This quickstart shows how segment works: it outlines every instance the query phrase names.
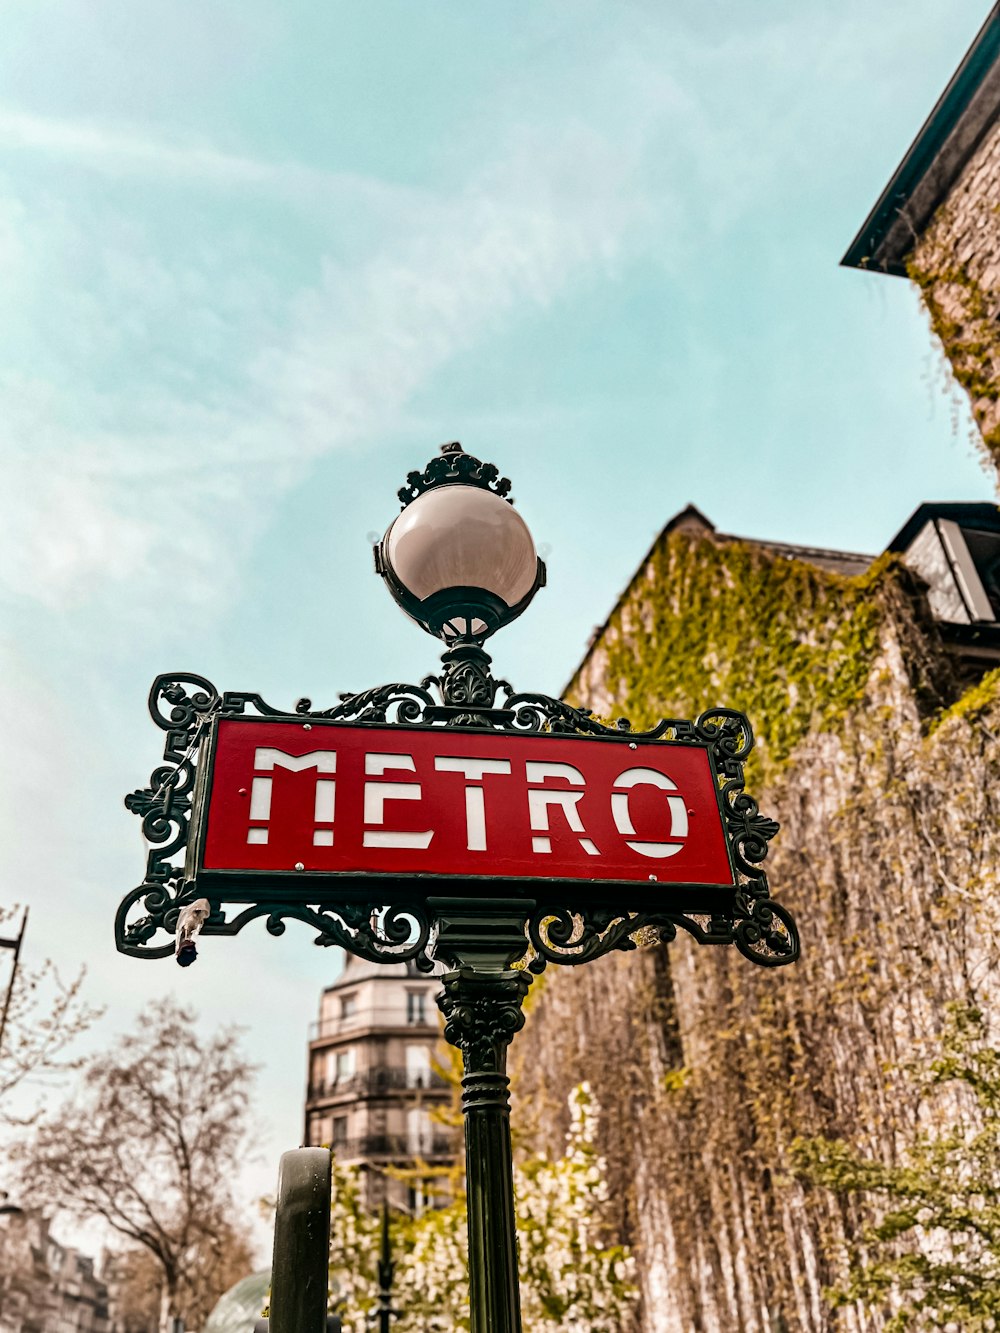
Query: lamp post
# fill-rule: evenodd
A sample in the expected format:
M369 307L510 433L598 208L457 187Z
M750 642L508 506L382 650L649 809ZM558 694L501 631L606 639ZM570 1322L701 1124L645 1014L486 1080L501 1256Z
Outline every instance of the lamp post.
M633 945L639 931L669 942L680 927L702 944L732 945L759 966L793 963L800 949L789 911L771 899L762 864L777 827L744 789L743 764L754 746L750 722L735 710L714 706L693 720L669 719L637 732L625 718L609 725L555 697L521 692L494 676L484 641L526 610L546 576L530 534L511 502L509 481L453 442L400 489L401 510L375 549L376 568L404 613L444 644L441 675L341 696L338 705L318 710L303 698L290 713L273 707L255 693L219 691L202 676L170 672L155 679L148 702L152 719L166 734L163 765L127 799L150 845L144 881L122 899L115 925L117 948L136 957L195 959L197 936L233 936L258 918L277 936L290 918L311 925L320 945L337 945L373 961L447 966L439 1002L447 1039L462 1052L472 1333L521 1333L506 1058L508 1044L524 1024L523 1002L533 978L549 964L575 965Z
M497 690L483 641L523 612L546 579L529 530L508 497L509 485L492 465L484 465L451 442L423 473L411 473L399 494L403 508L375 549L376 568L403 612L446 645L440 682L442 704L434 716L457 725L489 726L498 720L494 706ZM514 1333L521 1328L506 1057L508 1044L524 1022L522 1006L532 975L510 966L525 953L524 902L515 898L435 898L438 927L435 956L453 967L445 976L438 1003L445 1017L445 1037L463 1056L462 1103L465 1131L472 1329Z
M377 1266L379 1287L378 1302L377 1308L369 1316L369 1323L380 1333L391 1333L393 1321L401 1317L402 1313L393 1308L392 1291L394 1274L396 1266L392 1256L388 1204L383 1202L381 1220L381 1237L380 1252Z
M11 949L13 953L12 967L0 1015L0 1052L2 1050L11 1000L15 986L21 949L29 911L26 907L18 935L13 938L0 938L0 949Z

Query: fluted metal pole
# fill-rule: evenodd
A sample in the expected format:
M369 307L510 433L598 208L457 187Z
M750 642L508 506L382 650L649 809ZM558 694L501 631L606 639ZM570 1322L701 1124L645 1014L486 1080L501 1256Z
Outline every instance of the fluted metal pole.
M463 1054L462 1104L465 1124L470 1286L470 1333L521 1333L521 1326L506 1053L510 1040L524 1024L522 1004L531 982L530 974L509 967L525 950L524 918L531 905L522 900L433 899L438 921L437 956L457 966L443 977L443 990L437 1001L445 1017L445 1038Z
M520 1333L521 1328L510 1125L506 1053L510 1038L523 1021L520 1006L530 979L521 972L501 972L493 976L462 969L444 977L445 991L450 1002L449 1039L460 1045L463 1053L462 1105L465 1121L471 1327L472 1333Z
M391 1249L388 1205L383 1203L381 1225L381 1245L378 1263L379 1299L377 1310L369 1317L371 1322L377 1326L378 1333L391 1333L392 1320L400 1317L400 1312L395 1310L392 1303L392 1289L395 1266Z

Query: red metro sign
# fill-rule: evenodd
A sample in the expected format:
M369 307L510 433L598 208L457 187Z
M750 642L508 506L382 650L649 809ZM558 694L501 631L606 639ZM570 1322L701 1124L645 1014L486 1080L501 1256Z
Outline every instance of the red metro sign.
M115 919L116 946L134 957L161 957L193 947L194 935L234 935L258 919L276 936L294 919L315 928L317 944L336 944L376 962L449 960L535 951L529 967L585 961L624 946L648 926L667 941L681 928L702 944L731 944L760 966L781 966L798 958L799 939L792 914L771 898L763 863L779 825L762 814L744 785L744 762L754 749L751 723L739 711L717 706L692 719L664 719L645 732L633 732L625 719L610 726L561 699L499 687L471 648L446 652L442 680L373 687L320 712L301 699L292 713L274 709L257 693L218 690L201 675L160 675L150 689L149 714L165 735L162 764L124 802L141 820L148 848L144 879L121 900Z
M642 900L665 902L660 885L669 885L679 906L689 887L703 904L712 887L731 897L736 881L720 803L720 783L709 749L701 744L620 737L597 738L420 727L223 717L212 720L196 811L197 833L186 872L208 891L227 885L226 896L251 898L254 889L288 886L303 894L303 880L335 880L337 893L370 888L373 877L402 882L425 881L596 882L606 897L608 882L646 886Z

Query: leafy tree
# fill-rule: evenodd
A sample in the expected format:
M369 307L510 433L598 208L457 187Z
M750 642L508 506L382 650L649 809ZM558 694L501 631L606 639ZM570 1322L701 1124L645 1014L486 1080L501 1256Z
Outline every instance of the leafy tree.
M228 1028L205 1040L195 1031L195 1013L167 999L150 1005L140 1017L137 1031L121 1037L113 1049L88 1061L78 1095L37 1126L32 1138L19 1151L25 1186L34 1201L84 1220L99 1219L151 1259L159 1305L160 1333L169 1333L173 1318L182 1316L191 1327L231 1281L219 1248L244 1245L243 1232L232 1220L238 1215L232 1187L249 1141L248 1102L254 1071L239 1049L237 1033Z
M45 961L40 967L32 969L20 963L14 980L0 1052L0 1122L25 1124L33 1118L29 1109L16 1116L10 1108L11 1094L26 1084L77 1068L82 1062L68 1054L72 1045L102 1012L86 1004L82 994L85 972L83 968L69 982L64 982L51 961ZM20 910L13 908L0 908L0 935L12 936L20 926ZM6 994L10 973L5 967L0 985L0 1007ZM0 967L8 955L0 953Z
M623 1248L603 1244L603 1215L607 1199L603 1163L596 1149L597 1112L586 1084L579 1087L570 1096L571 1123L564 1156L555 1161L537 1157L515 1168L521 1289L524 1323L534 1333L616 1333L628 1319L637 1295L632 1279L632 1260ZM431 1333L459 1333L469 1328L467 1225L464 1199L445 1208L428 1211L416 1218L398 1217L393 1224L393 1253L397 1262L394 1301L409 1326ZM331 1269L335 1294L335 1310L344 1318L345 1333L362 1333L377 1298L377 1261L380 1239L380 1219L363 1209L359 1170L334 1163Z
M887 1312L886 1333L912 1333L916 1330L962 1329L962 1333L982 1333L1000 1328L1000 1050L990 1045L984 1015L974 1007L952 1006L943 1036L941 1056L917 1072L918 1090L931 1095L926 1107L935 1112L938 1126L917 1133L899 1165L866 1158L843 1141L824 1138L800 1139L792 1147L797 1173L843 1198L859 1197L875 1203L879 1220L865 1229L846 1255L846 1280L829 1293L836 1307L858 1302Z

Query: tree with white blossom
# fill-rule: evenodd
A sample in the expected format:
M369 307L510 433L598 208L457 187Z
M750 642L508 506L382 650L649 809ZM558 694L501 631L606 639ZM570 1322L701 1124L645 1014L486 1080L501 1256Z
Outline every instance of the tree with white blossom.
M598 1111L587 1084L580 1084L569 1097L570 1123L564 1156L554 1161L539 1155L514 1168L522 1311L525 1325L535 1333L617 1333L627 1323L637 1297L631 1257L623 1247L606 1245L604 1219L607 1201L604 1163L596 1147ZM465 1201L461 1198L446 1208L428 1211L416 1218L398 1217L393 1221L393 1256L396 1261L394 1305L404 1315L399 1326L431 1333L462 1333L469 1328L468 1295L468 1256ZM359 1170L334 1162L331 1266L335 1311L343 1318L345 1333L362 1333L377 1302L377 1259L380 1242L380 1219L363 1208Z

